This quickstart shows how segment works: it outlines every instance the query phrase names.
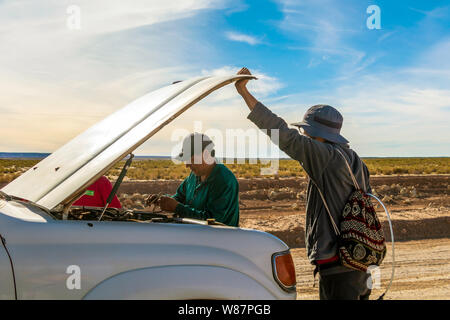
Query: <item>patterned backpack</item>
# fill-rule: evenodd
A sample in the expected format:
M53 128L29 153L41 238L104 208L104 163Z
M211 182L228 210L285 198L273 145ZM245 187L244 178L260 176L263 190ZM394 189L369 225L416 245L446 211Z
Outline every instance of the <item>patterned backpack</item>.
M386 247L384 234L379 220L370 199L369 195L360 188L347 161L341 152L337 150L344 160L352 178L355 189L351 194L345 205L341 215L340 228L337 227L333 219L327 204L319 188L318 189L333 226L333 228L338 238L338 249L341 264L349 268L366 272L369 266L374 265L379 266L382 262L386 254ZM364 175L363 173L363 183L365 187Z

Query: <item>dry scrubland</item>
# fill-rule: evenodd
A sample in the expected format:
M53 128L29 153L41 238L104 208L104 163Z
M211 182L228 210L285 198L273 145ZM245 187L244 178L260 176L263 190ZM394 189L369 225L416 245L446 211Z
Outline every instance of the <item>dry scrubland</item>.
M363 160L368 167L372 175L423 174L450 174L450 158L369 158ZM175 164L170 160L138 160L133 161L125 180L171 180L182 179L189 174L189 170L182 164ZM11 181L30 168L39 162L39 160L18 160L0 159L0 183L6 183ZM244 178L248 179L257 177L261 177L260 169L269 165L259 162L257 164L249 163L247 159L246 163L225 164L233 171L237 178ZM284 159L279 161L279 168L278 173L275 177L283 178L290 177L304 177L305 173L297 161ZM112 181L118 176L125 162L121 161L113 168L108 171L107 175Z
M395 279L387 299L450 299L450 158L383 158L381 159L364 159L371 173L371 185L374 194L380 197L389 208L393 222L396 245L397 266ZM292 160L281 160L278 176L259 176L261 164L233 164L228 166L239 179L240 197L240 226L269 232L281 239L291 247L297 274L297 290L299 299L318 299L318 287L313 288L312 267L306 258L304 238L306 185L307 180L299 164ZM169 160L138 160L133 162L125 180L118 191L118 196L125 208L147 210L143 204L148 194L159 192L173 194L182 179L190 173L184 165L175 165ZM38 160L0 160L0 187L36 164ZM390 276L391 259L390 250L381 268L381 288L374 291L373 299L377 297L385 287ZM120 162L106 174L114 182L124 163ZM382 209L377 210L388 240L390 240L388 224Z

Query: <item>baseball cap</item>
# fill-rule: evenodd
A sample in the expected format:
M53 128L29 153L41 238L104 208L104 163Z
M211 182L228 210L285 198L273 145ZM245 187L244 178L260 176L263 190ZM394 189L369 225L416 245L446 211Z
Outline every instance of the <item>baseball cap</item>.
M184 138L182 145L182 149L176 159L180 161L190 161L192 156L200 154L206 149L210 151L214 149L214 144L210 138L204 134L200 133L193 133Z

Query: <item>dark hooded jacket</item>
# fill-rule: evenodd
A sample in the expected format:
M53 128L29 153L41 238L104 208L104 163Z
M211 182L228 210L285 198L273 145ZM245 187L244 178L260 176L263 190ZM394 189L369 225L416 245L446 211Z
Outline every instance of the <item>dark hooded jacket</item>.
M339 227L339 218L347 200L354 188L350 174L342 157L337 150L341 151L350 165L359 185L362 186L365 181L364 191L371 192L368 169L356 153L346 145L331 143L323 143L300 134L297 129L290 129L284 120L278 117L262 104L259 101L247 118L253 122L261 129L267 129L267 134L271 135L271 129L278 129L279 141L279 148L293 159L298 161L309 177L323 193L335 222ZM334 231L328 214L318 191L310 180L307 186L305 240L308 258L312 264L316 260L330 259L337 254L337 237ZM339 266L331 269L328 273L351 271L347 268Z

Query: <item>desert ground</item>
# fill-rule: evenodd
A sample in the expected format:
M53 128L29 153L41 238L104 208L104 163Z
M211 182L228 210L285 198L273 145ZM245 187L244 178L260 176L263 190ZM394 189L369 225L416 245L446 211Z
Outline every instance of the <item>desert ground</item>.
M395 243L396 261L395 277L392 286L385 299L450 299L450 174L393 175L371 175L371 184L373 191L388 207L393 223ZM318 286L313 287L313 267L306 258L304 235L306 186L308 181L302 177L243 178L237 174L240 188L240 227L261 230L273 234L290 246L296 268L298 299L318 299ZM162 193L173 194L182 180L124 180L118 191L119 198L124 208L146 210L143 204L149 193ZM379 289L374 289L371 298L375 299L383 292L390 279L392 263L389 226L383 209L379 206L377 210L388 242L388 253L381 267L381 283ZM161 165L161 161L142 163L146 165ZM180 177L186 176L186 172L180 172ZM7 183L0 181L0 188ZM163 170L170 170L174 168L169 166ZM439 164L433 167L443 168ZM406 171L410 165L405 164ZM109 177L113 182L115 177ZM23 171L28 168L18 170Z
M450 175L392 175L390 176L371 176L371 185L374 193L388 206L393 222L395 243L396 265L394 281L385 299L450 299ZM291 247L297 274L297 285L298 299L318 299L318 286L313 287L313 268L307 260L304 243L305 203L306 178L295 178L273 179L239 179L240 189L240 226L269 232L280 238ZM159 181L123 182L118 193L123 205L130 208L143 209L143 201L147 194L160 192L173 194L181 180ZM374 288L371 298L375 299L383 292L391 276L392 261L389 228L384 210L378 206L377 211L388 241L388 253L381 267L380 273L381 279L380 288Z

